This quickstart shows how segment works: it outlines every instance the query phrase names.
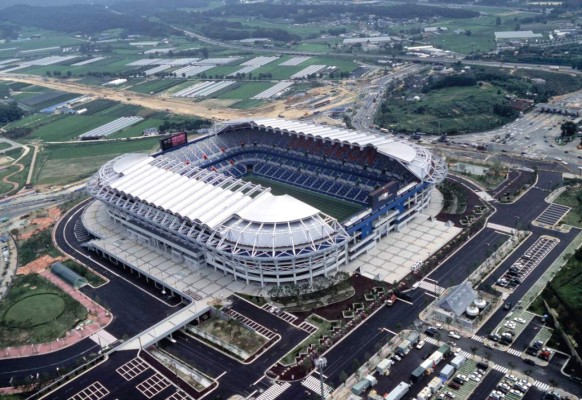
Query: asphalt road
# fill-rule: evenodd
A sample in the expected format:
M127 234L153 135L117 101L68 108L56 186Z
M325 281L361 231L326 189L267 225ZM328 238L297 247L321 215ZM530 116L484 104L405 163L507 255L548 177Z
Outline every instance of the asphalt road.
M474 392L469 396L468 400L487 400L488 396L495 388L504 376L504 374L496 370L491 370L483 379L480 383Z
M454 286L461 283L480 265L490 256L493 251L509 239L509 235L487 228L485 228L472 238L461 250L457 252L446 261L446 265L439 268L428 275L429 278L438 282L439 286L446 287Z

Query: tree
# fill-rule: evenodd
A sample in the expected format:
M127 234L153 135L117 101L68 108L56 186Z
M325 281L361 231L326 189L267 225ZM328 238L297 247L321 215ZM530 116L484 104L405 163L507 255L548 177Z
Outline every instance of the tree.
M567 121L563 123L562 123L560 128L561 130L561 136L564 137L570 137L575 135L577 130L577 125L572 121Z
M339 375L340 382L345 382L348 378L348 377L347 373L343 370L342 370Z
M308 357L303 358L302 367L303 368L305 372L311 371L312 367L313 369L313 364L312 360Z

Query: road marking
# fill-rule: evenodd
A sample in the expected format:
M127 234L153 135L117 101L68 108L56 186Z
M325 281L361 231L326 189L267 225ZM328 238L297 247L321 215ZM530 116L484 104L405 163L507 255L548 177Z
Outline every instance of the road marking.
M224 372L215 378L213 379L218 380L228 372L226 371L224 371Z
M383 328L385 327L379 329L390 333L391 334L396 336L398 334L392 331L387 328Z

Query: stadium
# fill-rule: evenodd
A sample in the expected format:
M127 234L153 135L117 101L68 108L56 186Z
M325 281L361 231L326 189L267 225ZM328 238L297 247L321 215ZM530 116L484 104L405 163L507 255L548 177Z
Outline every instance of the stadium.
M126 236L148 246L159 249L190 268L208 267L247 283L265 285L311 282L315 276L332 274L370 248L391 231L398 229L428 205L433 188L445 178L447 170L443 160L422 147L384 135L373 135L356 131L280 119L229 121L215 125L209 134L187 143L185 133L161 140L161 151L155 154L126 154L107 163L88 181L87 190L92 197L104 203L110 220L123 229Z

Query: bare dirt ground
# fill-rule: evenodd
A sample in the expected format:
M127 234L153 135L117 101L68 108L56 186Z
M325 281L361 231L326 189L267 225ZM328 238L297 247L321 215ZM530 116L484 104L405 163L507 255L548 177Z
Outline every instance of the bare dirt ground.
M24 275L32 273L40 273L43 271L48 270L53 263L65 261L67 258L63 256L54 257L47 255L45 255L17 269L17 275Z
M51 227L61 216L61 210L57 207L53 207L44 212L37 213L36 215L32 215L27 226L23 229L21 231L19 236L20 240L26 240L40 232Z
M302 103L301 107L285 109L287 105L284 100L273 101L265 106L247 110L242 110L227 108L230 102L223 102L211 99L199 102L195 102L185 99L143 94L105 87L84 85L71 80L63 80L49 79L38 76L17 74L1 74L0 80L6 80L22 82L46 87L57 90L88 95L98 98L105 98L127 104L133 104L160 111L170 110L172 113L197 116L218 120L226 120L259 117L274 118L282 114L285 118L296 119L312 114L314 110ZM306 100L316 92L319 96L328 95L331 103L316 110L322 111L354 101L356 95L346 88L318 87L307 92ZM330 92L335 88L335 93Z

